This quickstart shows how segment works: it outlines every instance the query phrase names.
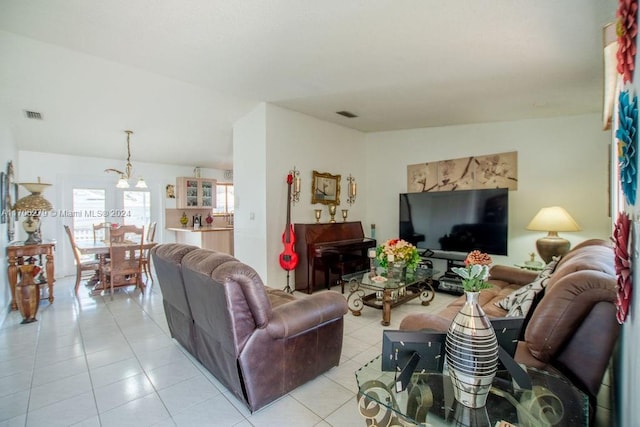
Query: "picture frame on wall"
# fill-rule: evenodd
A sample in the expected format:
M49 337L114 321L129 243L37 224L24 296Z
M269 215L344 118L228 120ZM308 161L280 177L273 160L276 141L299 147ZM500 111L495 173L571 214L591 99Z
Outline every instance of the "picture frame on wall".
M7 170L5 174L3 171L2 188L2 198L1 196L3 222L7 222L7 233L8 241L12 242L15 236L15 223L18 219L18 211L12 212L14 203L17 201L17 183L13 183L14 175L14 169L13 162L9 161L7 164Z
M10 197L11 195L12 206L16 203L18 199L19 185L18 183L13 182L11 185L11 192ZM15 210L13 211L14 215L14 220L18 222L18 211ZM10 215L11 211L9 211ZM8 208L11 209L11 207Z
M7 207L7 177L5 172L0 172L0 199L1 203L0 207L1 211L0 216L0 223L4 224L7 222L8 218L11 214Z
M321 173L314 170L312 173L312 198L311 203L315 204L336 205L340 205L340 185L341 175L334 175L327 173Z

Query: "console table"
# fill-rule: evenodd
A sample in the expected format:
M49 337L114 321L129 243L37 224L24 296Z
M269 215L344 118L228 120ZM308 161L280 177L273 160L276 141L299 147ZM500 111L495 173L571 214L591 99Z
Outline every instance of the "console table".
M54 256L55 242L45 242L38 244L25 245L24 242L12 242L7 246L8 268L8 278L11 290L11 310L17 310L17 305L15 291L18 280L18 265L23 265L26 258L38 256L41 260L42 255L46 255L46 260L45 271L49 294L48 299L51 304L54 300L53 290L54 280Z
M397 392L395 386L395 372L382 371L380 355L356 371L359 412L367 421L367 425L403 425L402 420L422 426L431 425L488 425L493 426L502 421L521 426L540 425L569 426L589 425L589 402L587 396L559 374L544 371L526 366L527 373L531 379L533 386L531 390L521 389L511 379L506 371L499 371L492 385L485 407L476 409L468 408L455 401L451 381L446 372L419 372L413 374L405 391Z

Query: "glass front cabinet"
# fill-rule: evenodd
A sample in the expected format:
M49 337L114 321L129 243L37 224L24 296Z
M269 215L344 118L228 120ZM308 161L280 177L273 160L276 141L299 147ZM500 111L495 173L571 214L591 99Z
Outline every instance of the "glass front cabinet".
M180 209L191 208L212 208L216 207L216 179L183 177L177 177L176 207Z

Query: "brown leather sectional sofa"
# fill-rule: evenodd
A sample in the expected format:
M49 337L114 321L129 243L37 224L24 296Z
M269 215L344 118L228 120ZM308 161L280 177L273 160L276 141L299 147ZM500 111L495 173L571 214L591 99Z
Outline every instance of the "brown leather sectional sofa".
M558 371L567 377L578 387L588 394L593 406L620 331L620 326L617 322L614 302L616 297L616 279L613 248L604 240L593 239L583 242L562 258L547 281L543 296L528 314L524 334L518 345L515 357L517 362L543 369ZM514 290L534 280L537 274L508 266L494 266L490 271L489 282L493 283L493 288L480 292L480 302L485 312L491 317L505 316L507 312L494 304ZM437 314L410 314L401 321L400 329L409 330L431 329L445 331L465 300L463 295Z
M338 365L342 349L343 331L343 317L347 310L346 298L335 292L325 292L300 298L265 286L256 272L249 266L226 254L180 244L162 244L152 249L152 260L162 292L165 312L171 335L253 412L333 367Z

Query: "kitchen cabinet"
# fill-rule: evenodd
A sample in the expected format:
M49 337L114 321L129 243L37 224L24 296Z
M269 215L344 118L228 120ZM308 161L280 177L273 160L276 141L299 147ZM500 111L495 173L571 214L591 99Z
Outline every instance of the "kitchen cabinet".
M207 178L178 177L176 188L176 206L180 209L196 208L200 209L205 208L214 208L216 205L216 180Z

